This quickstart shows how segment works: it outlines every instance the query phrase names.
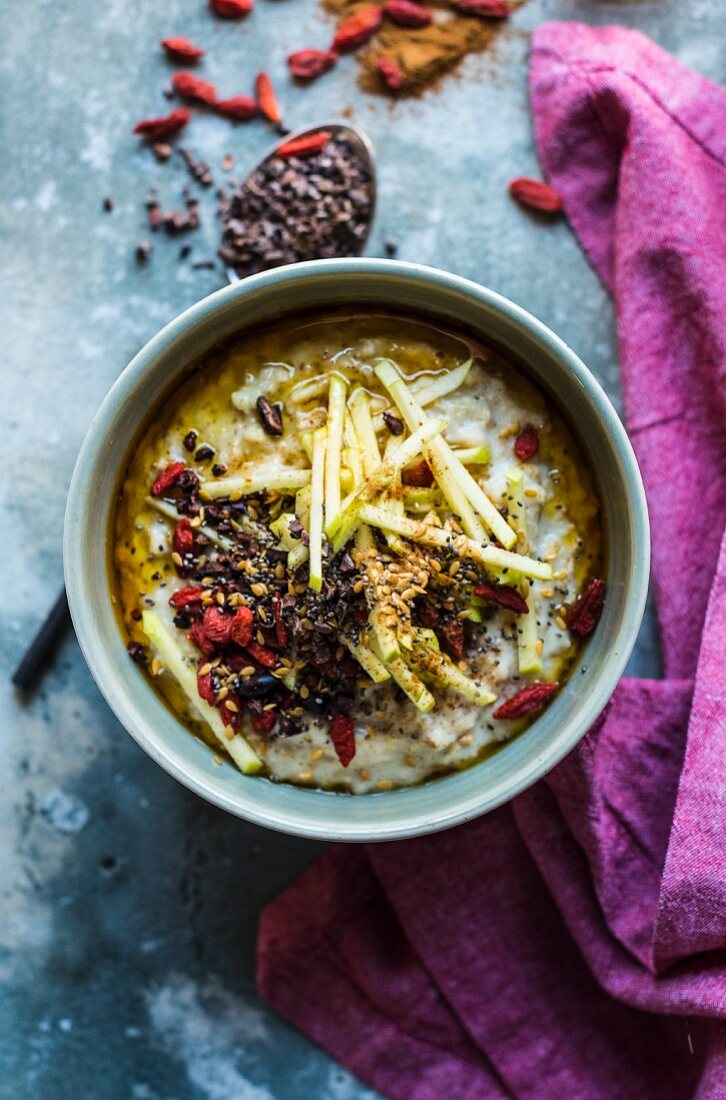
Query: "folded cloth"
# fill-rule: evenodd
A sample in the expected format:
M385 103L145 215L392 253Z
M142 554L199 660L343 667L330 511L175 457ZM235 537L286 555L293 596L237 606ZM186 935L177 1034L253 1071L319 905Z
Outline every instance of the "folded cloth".
M557 769L510 805L454 831L415 840L362 848L334 847L263 913L258 948L259 988L270 1003L371 1085L395 1100L486 1100L503 1097L567 1100L710 1100L726 1096L726 545L726 417L723 376L726 359L726 94L634 31L563 23L542 25L533 37L531 93L539 155L587 255L615 299L627 424L646 481L653 531L653 580L667 677L661 682L623 679L603 717Z

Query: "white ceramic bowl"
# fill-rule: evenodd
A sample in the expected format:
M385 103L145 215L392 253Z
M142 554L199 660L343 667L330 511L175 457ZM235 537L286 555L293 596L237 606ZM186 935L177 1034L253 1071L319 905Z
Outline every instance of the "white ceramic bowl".
M569 752L604 708L621 675L636 638L645 603L649 568L649 533L645 497L637 464L622 424L601 388L577 356L555 335L531 315L490 290L438 270L395 261L352 259L309 262L264 273L218 291L172 321L138 353L108 394L91 425L77 461L68 499L64 547L66 582L74 625L89 668L113 711L135 739L168 772L209 801L258 824L302 836L353 841L392 840L444 829L494 809L539 779ZM154 692L139 667L129 660L112 606L107 581L110 517L129 446L148 412L188 366L240 330L294 311L349 305L415 311L476 332L508 350L565 415L593 471L603 505L608 595L602 619L565 687L531 727L489 759L468 770L412 788L358 796L310 790L243 776L231 764L215 765L210 750L188 732Z

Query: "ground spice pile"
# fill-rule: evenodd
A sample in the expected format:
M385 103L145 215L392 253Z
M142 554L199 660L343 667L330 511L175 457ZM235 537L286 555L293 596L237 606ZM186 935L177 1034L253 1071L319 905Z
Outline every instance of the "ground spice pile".
M278 266L303 260L357 255L369 229L372 199L370 173L350 140L338 135L329 137L322 148L306 155L283 157L275 155L269 158L240 186L221 191L219 211L222 227L221 259L241 277Z
M361 67L360 86L368 92L414 96L435 85L447 74L455 70L466 56L489 48L506 25L506 16L520 4L499 5L499 0L484 0L481 5L475 0L463 0L459 5L443 0L433 0L419 6L430 12L431 20L427 25L414 25L391 18L385 4L383 10L390 16L384 18L365 49L359 52L358 59ZM323 7L343 23L352 15L370 6L363 0L322 0Z

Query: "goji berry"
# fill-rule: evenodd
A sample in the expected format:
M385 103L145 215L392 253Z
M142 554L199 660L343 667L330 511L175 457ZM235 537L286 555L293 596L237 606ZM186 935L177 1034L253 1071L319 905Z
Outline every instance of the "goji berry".
M254 615L250 608L246 607L240 607L236 610L232 619L230 633L230 639L236 644L242 647L247 647L252 639L254 624Z
M184 37L172 37L161 40L161 45L169 56L179 59L191 62L196 61L205 55L205 50L197 46Z
M235 733L239 730L242 719L242 712L238 709L233 709L227 706L226 699L219 707L220 716L223 723L226 727L232 728Z
M197 683L198 693L200 697L211 705L215 705L216 697L215 692L213 687L211 671L202 675L198 670L197 677Z
M172 73L171 82L173 87L178 93L186 98L197 100L209 105L214 105L217 99L216 88L212 83L204 80L192 73L184 71Z
M499 18L504 19L510 17L512 9L509 4L504 0L453 0L455 7L464 13L480 16L487 18Z
M177 483L185 468L184 462L176 462L170 464L159 474L151 488L150 492L153 497L158 497L162 496L172 488Z
M184 127L190 119L190 112L184 108L177 108L167 116L142 120L133 128L133 132L142 136L153 142L157 142L174 134Z
M376 60L376 68L388 88L393 91L399 90L405 82L405 78L403 73L397 64L389 58L381 57Z
M545 182L526 178L518 178L511 181L509 185L509 192L520 204L546 213L556 213L563 211L563 200L561 194L554 188Z
M528 603L515 587L507 585L492 585L487 584L474 587L474 594L500 606L507 608L517 614L528 614Z
M245 121L254 117L258 114L259 108L256 100L250 96L240 95L217 101L215 105L217 112L226 117L236 120Z
M537 453L539 449L539 434L536 428L531 425L526 425L524 429L520 432L515 441L514 450L516 457L522 461L530 461Z
M277 125L281 124L282 118L282 114L272 82L268 74L264 72L260 72L256 77L255 86L255 91L258 104L260 109L267 119Z
M421 28L429 25L432 20L432 14L428 8L411 0L386 0L383 6L386 15L399 25L412 28Z
M209 0L210 7L216 14L226 18L239 18L248 14L253 8L254 4L254 0Z
M264 710L258 714L250 714L250 723L254 731L258 733L266 734L272 731L277 721L277 712L273 709L268 710Z
M228 615L218 607L208 607L204 612L202 621L205 634L209 640L219 647L225 645L230 639L232 624L232 616Z
M260 664L269 668L275 668L277 664L277 659L274 653L269 649L261 645L255 641L250 641L245 648L250 656Z
M200 606L205 589L200 586L188 586L174 592L169 600L169 604L177 609L184 609L189 610L194 609Z
M329 728L330 737L339 760L343 767L347 767L354 757L356 752L355 731L353 719L346 715L336 714L331 717Z
M210 656L214 653L216 648L215 643L210 640L205 632L203 622L200 620L193 624L190 631L187 635L188 640L194 644L205 656Z
M560 684L555 683L535 683L527 685L493 711L492 716L497 719L514 719L538 712L558 689Z
M410 469L404 469L402 475L402 480L404 484L415 487L431 487L434 483L434 476L427 462L423 459L419 464Z
M337 60L337 54L331 50L325 51L311 48L297 51L287 56L287 64L291 74L297 80L310 81L315 79L330 69Z
M173 547L175 551L183 557L187 554L192 552L194 547L194 531L188 518L184 517L177 524L174 532L173 541Z
M319 131L312 134L307 134L284 143L277 148L276 155L284 159L296 156L306 156L319 151L326 145L332 135L329 131Z
M585 591L577 600L570 612L567 621L570 631L580 637L585 637L591 633L599 621L604 606L605 594L605 582L600 579L593 579Z
M336 51L347 51L352 50L368 41L379 28L383 18L383 8L376 5L361 9L344 20L335 33L332 44L332 49Z

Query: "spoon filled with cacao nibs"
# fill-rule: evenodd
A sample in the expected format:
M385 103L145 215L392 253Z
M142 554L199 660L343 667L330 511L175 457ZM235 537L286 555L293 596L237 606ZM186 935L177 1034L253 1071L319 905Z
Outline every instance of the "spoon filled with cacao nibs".
M306 260L357 256L363 251L370 232L376 202L376 181L373 146L367 135L355 126L335 121L301 129L276 142L244 180L221 191L219 213L222 230L220 254L232 281L270 268Z

